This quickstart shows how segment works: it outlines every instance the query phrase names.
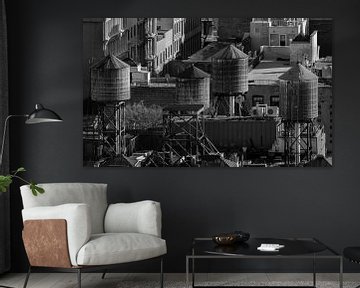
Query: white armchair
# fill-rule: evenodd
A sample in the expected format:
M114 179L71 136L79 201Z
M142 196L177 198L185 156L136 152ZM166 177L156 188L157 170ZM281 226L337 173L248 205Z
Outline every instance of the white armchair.
M133 203L107 204L107 184L81 183L54 183L38 185L45 189L45 194L33 196L28 185L22 186L21 191L24 208L22 212L24 224L23 237L24 244L30 264L29 270L24 284L26 288L31 271L40 267L52 268L63 271L78 272L78 287L81 288L81 271L106 270L118 264L149 259L159 257L161 264L160 283L163 288L162 256L167 254L166 241L161 238L161 211L159 203L147 200Z

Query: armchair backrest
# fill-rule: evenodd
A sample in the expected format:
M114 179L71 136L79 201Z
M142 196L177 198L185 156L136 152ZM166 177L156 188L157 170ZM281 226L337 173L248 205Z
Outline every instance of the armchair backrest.
M29 208L43 206L55 206L70 203L84 203L88 205L90 211L92 227L92 233L95 234L104 232L104 219L108 204L107 201L107 184L87 183L51 183L47 184L39 184L40 187L44 188L45 193L34 197L28 184L20 187L23 204L24 209Z

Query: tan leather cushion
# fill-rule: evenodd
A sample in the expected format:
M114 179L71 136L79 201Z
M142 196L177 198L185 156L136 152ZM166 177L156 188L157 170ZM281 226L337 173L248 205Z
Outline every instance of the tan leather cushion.
M70 257L72 265L77 265L76 261L76 257L79 250L90 238L91 232L90 214L88 205L80 203L71 203L57 206L41 207L36 207L24 209L22 211L23 220L33 220L56 219L62 219L66 220L67 226L67 238L69 250ZM41 243L44 235L38 235L37 241Z

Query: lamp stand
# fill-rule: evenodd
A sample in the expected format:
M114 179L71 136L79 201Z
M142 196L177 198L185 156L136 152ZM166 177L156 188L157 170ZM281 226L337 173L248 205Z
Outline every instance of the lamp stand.
M8 115L5 120L3 132L2 143L0 153L0 167L1 169L3 158L4 149L7 133L7 129L8 123L11 118L19 117L23 117L25 118L29 116L25 114L21 114L23 115Z

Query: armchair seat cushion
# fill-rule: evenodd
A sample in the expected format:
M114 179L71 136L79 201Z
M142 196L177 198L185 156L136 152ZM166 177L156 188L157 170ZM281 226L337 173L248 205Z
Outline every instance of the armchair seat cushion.
M91 236L89 241L84 245L80 249L77 256L77 265L105 265L123 263L143 260L163 255L167 253L166 241L158 237L146 234L136 233L105 233L101 234L95 234Z

